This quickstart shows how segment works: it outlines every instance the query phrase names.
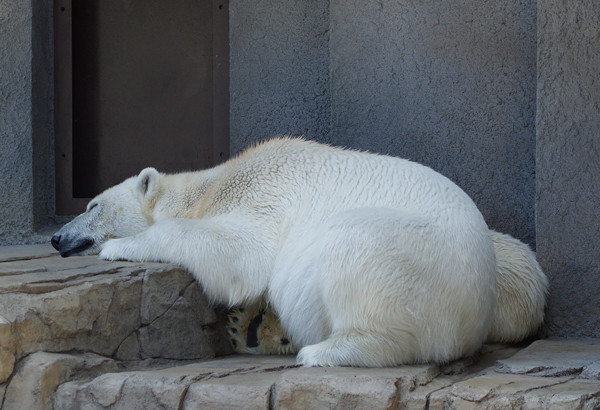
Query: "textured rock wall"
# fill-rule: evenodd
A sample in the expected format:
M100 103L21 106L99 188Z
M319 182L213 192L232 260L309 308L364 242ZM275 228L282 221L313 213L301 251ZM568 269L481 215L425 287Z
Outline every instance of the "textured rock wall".
M419 2L387 0L376 2L331 0L330 78L333 143L405 157L428 165L452 179L474 199L491 227L534 244L535 78L536 17L535 4L524 0L503 0L491 2L464 0L451 2L431 1Z
M66 259L54 256L22 261L0 257L0 393L7 394L1 409L20 408L40 408L28 405L28 400L37 403L48 401L59 382L69 380L77 374L85 378L89 372L96 374L143 363L161 363L178 360L205 359L231 352L224 324L224 312L210 307L207 298L191 275L177 266L157 264L138 264L123 262L103 262L94 257L77 257Z
M32 6L30 2L16 2L9 0L0 0L0 74L0 146L0 244L5 243L8 238L31 234L33 226L32 202L33 198L32 175L32 124L31 120L32 104L31 93L32 85L31 58L32 60L31 31ZM22 233L14 236L12 230Z
M589 0L574 3L555 0L539 0L538 5L538 73L537 145L537 182L536 223L539 261L550 278L551 288L547 319L547 332L552 335L589 336L600 337L600 299L597 294L600 287L600 220L598 208L600 202L600 72L600 2Z
M323 0L289 1L267 0L258 1L232 0L229 5L230 17L230 145L232 155L256 142L278 134L304 135L309 138L327 139L329 132L328 54L329 1Z
M35 241L35 230L41 226L47 224L53 209L53 122L52 31L52 2L37 0L26 2L0 0L0 189L0 245Z

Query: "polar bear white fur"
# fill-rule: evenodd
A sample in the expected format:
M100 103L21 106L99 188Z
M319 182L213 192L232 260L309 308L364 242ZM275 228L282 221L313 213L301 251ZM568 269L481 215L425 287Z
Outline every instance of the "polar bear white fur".
M508 343L520 341L532 335L539 327L544 317L545 302L548 290L548 280L537 261L535 255L528 246L507 234L491 231L496 257L498 276L497 303L491 329L485 342L492 343Z
M530 332L541 320L545 283L537 274L539 267L521 271L519 264L511 265L515 243L506 240L507 254L500 259L517 269L507 269L509 285L499 287L516 290L504 302L525 306L525 312L517 312L510 306L496 310L498 271L493 236L472 200L457 185L429 168L403 159L335 148L299 139L280 138L255 146L238 157L209 170L164 176L151 167L101 194L89 203L86 212L69 223L54 236L51 243L65 256L98 252L103 259L179 263L193 273L211 299L230 305L252 304L264 296L277 313L285 330L300 349L297 360L305 366L388 366L400 364L449 361L475 352L487 338L512 341L514 334L502 335L507 318L519 320L510 326ZM535 294L533 305L521 298L528 293L524 281L541 290L542 300Z

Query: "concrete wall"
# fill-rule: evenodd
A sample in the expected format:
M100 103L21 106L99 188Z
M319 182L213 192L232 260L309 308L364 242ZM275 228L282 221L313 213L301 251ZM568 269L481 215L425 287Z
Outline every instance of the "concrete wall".
M437 1L417 2L390 0L375 2L344 0L297 2L248 2L239 0L231 2L231 144L234 153L253 142L278 133L290 133L340 145L408 158L428 165L450 177L471 195L480 207L490 226L534 244L535 142L535 83L536 9L529 1L511 0L480 2L469 0L447 3Z
M32 177L32 133L31 114L32 110L31 91L32 85L31 62L31 4L27 2L16 2L8 0L3 0L0 4L0 46L2 50L0 54L0 132L0 173L2 180L0 184L0 241L5 241L10 237L14 237L14 231L19 232L19 236L30 235L33 227L33 214L31 210L33 196Z
M230 17L230 147L232 155L256 142L280 134L304 135L308 138L328 140L329 131L328 46L329 4L327 0L282 1L278 0L263 0L259 1L231 0L229 5Z
M53 153L52 146L52 61L50 52L51 36L51 2L36 0L28 2L5 0L0 0L0 186L0 244L30 242L36 240L36 232L40 226L47 224L52 210Z
M600 195L600 3L596 0L585 0L577 2L567 2L556 0L538 0L538 86L537 127L537 226L538 259L551 280L551 295L548 308L547 331L549 335L560 336L600 336Z
M54 155L54 84L53 49L54 45L53 32L53 1L41 0L32 0L32 59L31 63L33 84L31 95L32 103L32 141L33 155L32 160L34 229L45 238L45 231L52 232L53 228L55 210L54 177L55 160Z

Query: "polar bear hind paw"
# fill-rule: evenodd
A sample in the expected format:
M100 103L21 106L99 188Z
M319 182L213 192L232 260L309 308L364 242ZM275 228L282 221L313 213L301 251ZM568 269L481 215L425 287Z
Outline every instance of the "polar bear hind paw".
M251 354L276 354L280 355L293 354L297 353L297 349L294 345L291 339L282 328L278 318L270 307L263 304L255 304L249 306L236 308L230 311L228 318L228 322L227 331L229 335L232 348L236 353Z

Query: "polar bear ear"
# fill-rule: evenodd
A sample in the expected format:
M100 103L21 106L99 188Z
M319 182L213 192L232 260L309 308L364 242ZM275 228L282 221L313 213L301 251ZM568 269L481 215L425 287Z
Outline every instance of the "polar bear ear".
M145 169L141 171L138 177L137 187L140 194L144 197L152 198L156 194L158 190L158 184L160 176L159 172L154 168L145 168Z

